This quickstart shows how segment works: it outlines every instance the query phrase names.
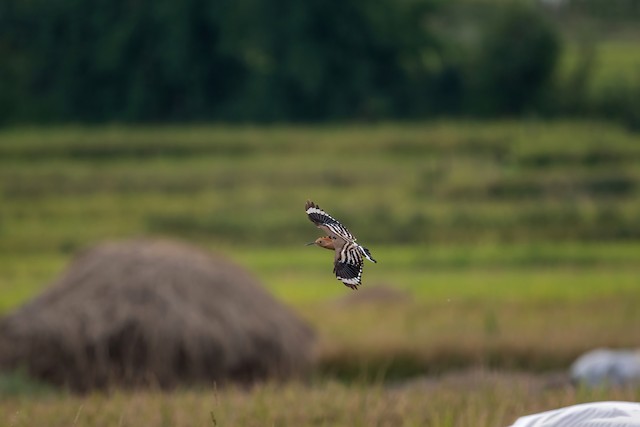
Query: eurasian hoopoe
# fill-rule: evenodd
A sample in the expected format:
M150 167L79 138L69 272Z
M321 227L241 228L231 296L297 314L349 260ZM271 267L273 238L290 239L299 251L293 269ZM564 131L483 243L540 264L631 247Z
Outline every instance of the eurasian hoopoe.
M310 201L306 201L305 210L310 220L319 228L328 233L328 236L321 237L306 245L314 245L331 250L335 250L334 267L334 272L338 280L342 281L345 285L355 290L361 283L361 279L363 267L363 257L374 263L378 262L373 259L368 249L356 243L356 238L339 222L324 211L317 205Z

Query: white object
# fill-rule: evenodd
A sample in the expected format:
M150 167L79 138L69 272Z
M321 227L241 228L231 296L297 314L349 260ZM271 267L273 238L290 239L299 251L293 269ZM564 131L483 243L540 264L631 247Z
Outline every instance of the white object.
M640 427L640 403L628 402L606 401L604 402L595 402L576 405L522 417L509 427Z
M640 384L640 351L636 350L620 350L598 349L586 353L579 357L572 365L570 369L571 377L573 381L584 385L591 386L611 385L614 386Z

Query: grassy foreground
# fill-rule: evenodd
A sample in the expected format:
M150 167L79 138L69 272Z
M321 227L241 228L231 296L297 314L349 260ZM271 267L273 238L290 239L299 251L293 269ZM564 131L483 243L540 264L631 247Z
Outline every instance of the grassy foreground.
M259 386L249 392L237 389L192 391L180 391L168 394L155 392L117 392L110 395L96 394L84 397L68 396L52 396L48 398L28 399L11 398L0 401L0 421L3 425L19 427L36 425L59 426L83 425L90 426L222 426L382 426L491 427L508 425L521 415L577 403L600 400L640 400L640 391L629 390L597 391L577 390L570 388L546 388L537 381L525 375L510 375L485 373L446 377L433 383L419 381L396 387L366 384L346 385L334 382L325 382L311 386L298 384L279 385L271 384Z

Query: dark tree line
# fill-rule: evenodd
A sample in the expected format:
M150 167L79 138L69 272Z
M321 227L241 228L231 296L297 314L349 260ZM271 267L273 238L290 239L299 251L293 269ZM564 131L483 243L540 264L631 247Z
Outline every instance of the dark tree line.
M140 122L217 120L266 122L393 118L418 118L436 115L512 115L542 108L559 52L558 36L546 16L537 8L517 3L496 8L475 21L456 15L449 3L436 0L302 0L220 0L216 1L198 0L4 0L0 5L0 123L33 122Z

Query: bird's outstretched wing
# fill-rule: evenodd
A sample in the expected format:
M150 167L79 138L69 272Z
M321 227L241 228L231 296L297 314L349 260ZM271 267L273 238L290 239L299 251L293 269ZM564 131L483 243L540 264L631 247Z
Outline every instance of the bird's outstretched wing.
M340 247L336 247L334 263L334 272L338 280L342 281L347 286L353 289L357 289L357 286L361 284L361 280L363 268L363 256L358 244L351 242L347 242Z
M306 212L310 220L318 227L326 231L329 235L343 240L346 242L353 242L357 239L350 233L348 229L339 222L324 211L312 201L307 201L305 207Z

